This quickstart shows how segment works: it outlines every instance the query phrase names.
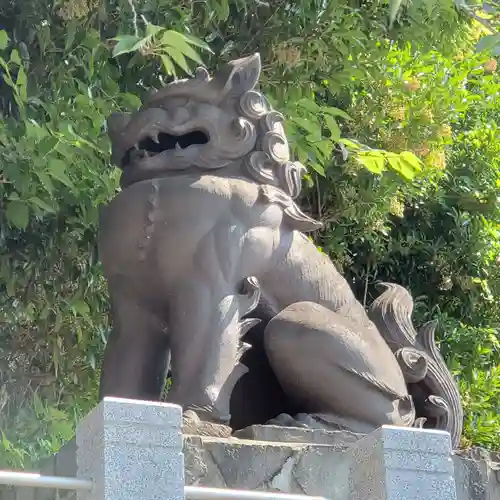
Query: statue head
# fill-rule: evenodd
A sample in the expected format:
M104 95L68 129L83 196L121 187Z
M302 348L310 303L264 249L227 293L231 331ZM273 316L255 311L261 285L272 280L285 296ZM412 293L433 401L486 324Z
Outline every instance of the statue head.
M291 161L288 144L283 127L283 116L272 108L265 97L255 89L262 69L259 53L232 61L222 68L211 78L205 68L197 68L194 78L175 81L152 93L141 109L131 114L113 114L108 121L108 129L112 144L113 160L123 171L122 180L123 187L143 179L164 176L174 172L194 169L200 171L223 169L237 162L243 174L262 184L269 184L280 188L294 199L300 193L302 176L305 169L300 163Z

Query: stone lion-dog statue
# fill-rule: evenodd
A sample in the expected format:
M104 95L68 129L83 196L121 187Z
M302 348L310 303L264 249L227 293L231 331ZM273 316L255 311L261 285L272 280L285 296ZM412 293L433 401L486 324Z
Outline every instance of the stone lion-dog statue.
M166 400L183 406L185 414L201 423L235 429L266 422L280 425L321 427L367 433L382 425L421 426L450 431L454 447L459 443L463 416L458 390L434 343L434 323L427 324L417 333L412 324L413 301L407 290L396 284L384 284L385 289L367 311L356 299L347 282L326 255L320 252L305 234L322 226L302 211L295 201L300 193L305 167L291 159L282 117L256 88L262 68L259 53L227 63L211 78L207 70L199 67L193 78L175 81L152 93L141 109L131 114L113 114L108 121L113 161L121 170L121 191L101 212L99 242L100 257L109 288L113 328L106 347L101 376L100 395L149 400L161 399L167 372L172 376Z

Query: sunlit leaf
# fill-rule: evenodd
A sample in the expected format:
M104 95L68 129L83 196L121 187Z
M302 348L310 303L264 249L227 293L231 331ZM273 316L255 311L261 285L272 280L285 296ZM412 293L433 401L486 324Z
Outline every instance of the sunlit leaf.
M4 30L0 30L0 50L4 50L8 46L9 38L7 34Z
M165 55L161 55L160 58L165 71L167 75L174 75L175 77L175 67L172 61L169 57Z
M146 34L148 37L152 37L156 35L165 29L164 27L159 26L149 23L147 23L146 26Z
M171 46L168 50L168 54L175 63L184 71L189 74L191 74L191 71L187 62L183 54L177 49Z
M184 56L197 62L203 64L202 60L197 52L190 46L185 37L181 34L175 31L169 30L162 35L161 40L162 44L166 47L167 54L170 54L173 49ZM180 63L179 66L186 71ZM175 60L174 56L171 57Z
M21 59L19 55L19 53L17 49L13 49L10 56L10 62L15 63L13 64L20 65L21 63Z
M325 172L323 166L315 162L310 162L308 166L317 173L323 177L325 176Z
M119 42L113 47L112 56L116 57L122 54L129 53L135 51L136 44L142 40L140 37L133 35L124 35L113 38L113 40Z
M414 162L406 160L402 155L388 155L387 158L389 164L392 169L400 174L408 180L413 180L416 174L419 169Z
M183 35L187 42L204 50L210 53L214 53L210 47L207 43L200 39L190 34L186 33L183 34Z
M381 174L385 169L385 159L383 155L379 153L360 153L357 157L358 162L362 164L366 169L375 174Z

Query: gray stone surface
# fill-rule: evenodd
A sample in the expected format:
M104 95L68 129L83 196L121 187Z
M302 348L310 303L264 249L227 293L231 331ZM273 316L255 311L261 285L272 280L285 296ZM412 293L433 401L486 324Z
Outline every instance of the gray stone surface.
M186 484L202 486L210 486L284 492L317 495L328 493L329 498L334 498L330 492L337 489L337 485L345 482L345 477L339 477L339 471L344 469L343 464L346 458L345 452L333 446L302 443L294 443L258 442L233 438L229 439L189 436L185 438L184 451L186 459Z
M353 445L349 453L352 457L349 478L349 500L456 500L456 490L451 450L450 434L438 431L414 428L405 429L385 426L363 438Z
M77 476L94 480L94 489L90 492L77 493L80 500L184 500L184 466L182 450L182 411L179 406L163 403L155 403L113 398L105 398L78 426L76 436L77 451L76 449Z
M235 432L232 436L242 439L249 439L259 441L271 441L293 443L300 443L323 444L337 446L344 448L360 439L364 435L354 433L347 431L332 431L320 429L303 428L295 427L285 427L273 425L254 425Z
M454 457L456 480L458 485L463 486L458 491L458 500L467 500L470 498L481 500L500 500L500 458L498 453L492 452L479 448L473 448L466 450L462 450L456 453Z
M327 433L323 436L314 432L316 443L300 442L310 435L307 429L255 426L250 432L249 436L260 441L251 441L239 438L216 438L193 436L184 436L185 482L189 485L241 488L248 487L260 490L267 490L325 496L333 500L347 500L349 456L345 451L355 438L351 433L337 432ZM453 459L458 500L500 500L500 464L497 456L481 449L455 452ZM70 441L58 455L45 462L40 470L47 474L76 476L75 441ZM54 492L39 489L34 498L14 496L6 491L0 494L0 500L51 500L56 498Z
M316 435L317 443L300 442L304 436L308 435L307 429L256 426L244 433L252 439L261 438L258 442L235 438L225 439L190 436L185 437L184 446L186 469L186 484L222 487L243 488L248 484L257 485L254 489L321 495L333 499L346 500L350 459L345 450L353 443L353 434L340 431L324 436ZM455 472L455 482L457 493L457 500L500 500L500 466L489 453L474 454L474 459L464 452L456 452L452 459ZM232 463L228 460L218 460L220 456L237 457L238 463ZM416 457L422 458L421 450L412 457L414 466L419 466ZM433 463L424 457L424 472ZM261 469L269 467L272 471L271 475ZM399 443L400 449L405 444ZM410 451L416 451L410 447Z

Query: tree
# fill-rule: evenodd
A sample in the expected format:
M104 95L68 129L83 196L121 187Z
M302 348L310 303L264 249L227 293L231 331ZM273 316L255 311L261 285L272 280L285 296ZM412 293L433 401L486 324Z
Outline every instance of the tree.
M263 87L276 107L285 112L295 155L308 166L308 184L302 203L327 226L316 242L344 268L361 300L373 297L375 280L382 278L408 285L418 299L418 319L438 316L442 323L443 344L450 366L459 374L467 411L467 440L498 447L498 305L492 299L500 282L494 263L498 250L498 211L494 205L499 188L497 139L498 81L491 52L472 53L482 31L450 0L411 3L389 7L382 1L284 1L210 0L201 3L182 0L92 0L24 1L0 0L1 101L0 160L0 322L0 430L0 466L27 466L32 459L55 452L72 433L74 423L95 404L100 359L109 329L107 296L96 253L97 207L117 191L117 171L111 167L104 120L112 111L137 109L145 92L171 78L187 74L202 61L211 69L223 61L259 50L264 64Z

